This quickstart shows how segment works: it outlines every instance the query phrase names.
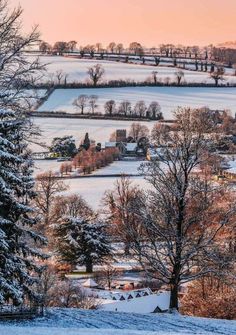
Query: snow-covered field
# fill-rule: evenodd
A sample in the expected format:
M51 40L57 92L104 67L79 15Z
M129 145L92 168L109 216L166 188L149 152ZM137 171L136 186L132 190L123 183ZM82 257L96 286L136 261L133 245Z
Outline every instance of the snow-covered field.
M80 59L58 56L40 56L40 62L47 65L47 74L45 74L44 81L48 81L50 79L56 80L55 73L61 70L63 73L68 75L67 80L68 83L73 82L86 82L88 78L87 72L88 68L98 63L102 65L105 70L104 81L111 80L117 80L121 79L126 80L144 81L151 76L152 71L158 71L158 78L165 80L168 76L170 81L176 81L175 75L174 75L177 69L172 67L161 66L157 67L153 66L145 66L137 64L126 64L122 62L117 62L104 60ZM185 74L185 82L206 83L214 83L214 81L209 78L209 73L193 71L183 70ZM232 75L225 76L227 82L236 82L236 77ZM36 56L27 56L31 58ZM231 73L231 71L227 71L227 73Z
M139 100L144 100L147 105L152 101L158 101L165 119L173 119L173 111L179 106L201 107L206 106L212 109L229 109L233 114L236 113L236 88L212 88L204 87L200 88L194 87L127 87L123 88L112 88L78 89L58 89L53 92L49 98L37 111L63 111L71 113L77 113L76 109L73 105L73 101L81 94L92 95L97 95L98 97L97 106L98 104L97 112L104 112L104 103L109 100L112 99L118 103L124 100L129 100L134 105Z
M61 137L67 135L71 135L75 138L77 147L80 143L80 142L84 137L87 131L89 133L90 139L94 139L97 142L103 142L108 141L111 134L117 129L124 129L128 130L133 122L131 121L102 120L80 119L71 119L49 118L34 118L34 124L40 127L42 131L42 136L40 140L42 142L44 142L48 145L50 145L53 138L58 136ZM38 152L45 151L41 147L32 144L31 149ZM151 131L155 122L143 122Z
M78 193L86 200L91 207L95 210L99 209L103 198L106 191L114 189L114 187L117 177L90 177L88 178L81 178L69 179L65 180L65 184L69 187L68 191L64 192L64 194ZM146 189L150 187L147 181L141 177L130 177L133 184L138 186L142 189Z
M39 318L34 320L14 322L1 322L0 327L0 334L3 335L69 335L95 335L99 334L110 335L174 335L178 334L185 335L214 335L218 334L225 335L236 335L236 321L218 320L203 318L186 317L178 315L158 314L146 314L142 315L138 314L132 314L98 311L88 311L76 309L50 309L47 317Z
M100 176L107 175L112 175L125 174L136 175L140 173L139 168L143 161L117 161L104 168L97 170L93 173L94 177L77 178L65 179L64 182L68 187L68 190L63 194L68 194L77 193L81 195L88 203L92 208L96 210L100 207L102 199L104 195L105 191L113 189L115 183L118 178L117 176L111 177L98 177L99 174ZM59 172L60 166L63 162L58 162L55 160L36 160L35 162L34 175L44 172L46 172L50 170L54 172ZM148 183L141 177L131 177L132 182L143 189L147 189Z

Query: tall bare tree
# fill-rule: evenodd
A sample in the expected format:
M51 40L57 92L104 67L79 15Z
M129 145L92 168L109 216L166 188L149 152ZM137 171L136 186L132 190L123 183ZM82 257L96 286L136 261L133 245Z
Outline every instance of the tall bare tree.
M227 247L221 242L220 235L235 216L235 205L225 197L226 191L219 186L213 185L206 175L198 176L194 171L206 158L205 152L208 151L208 142L209 134L213 129L214 124L205 110L178 109L175 114L178 127L167 134L169 146L164 149L157 160L146 165L143 170L150 185L150 189L137 203L135 212L140 218L139 227L127 224L128 235L133 242L132 248L139 261L149 276L157 279L170 286L170 310L179 309L178 294L180 285L211 273L219 275L218 265L225 259L222 255Z
M116 102L113 100L108 100L107 102L106 100L104 107L105 113L111 115L115 113L116 109Z
M77 98L74 100L73 105L80 110L80 111L83 116L84 112L85 107L86 108L88 101L88 96L83 94L81 95Z
M95 113L95 109L99 106L97 104L98 96L96 95L92 95L88 97L88 100L91 112L93 114Z
M96 64L95 66L91 67L88 69L88 73L89 77L93 84L93 86L97 86L98 82L101 81L104 75L105 71L101 64Z
M214 79L216 87L217 85L218 87L219 81L223 81L224 79L224 75L225 71L223 67L217 67L214 71L210 73L210 78Z

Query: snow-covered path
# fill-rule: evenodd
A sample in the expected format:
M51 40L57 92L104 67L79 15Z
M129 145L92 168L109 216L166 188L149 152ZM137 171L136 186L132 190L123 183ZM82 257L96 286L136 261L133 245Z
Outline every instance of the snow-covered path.
M113 335L156 335L154 334L167 335L182 334L186 335L195 334L208 335L219 334L232 335L236 334L236 321L219 320L171 315L161 314L143 315L96 311L89 311L74 309L51 309L47 317L41 318L34 320L28 321L0 323L0 335L72 335L83 334L90 335L94 334Z

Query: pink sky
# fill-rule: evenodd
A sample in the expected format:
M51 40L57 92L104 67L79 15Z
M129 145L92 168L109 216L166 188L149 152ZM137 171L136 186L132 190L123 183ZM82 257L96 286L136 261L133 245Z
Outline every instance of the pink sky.
M236 40L236 0L10 0L13 5L21 4L24 9L24 27L28 30L33 24L39 24L42 38L52 43L57 40L74 40L78 41L78 45L100 42L106 45L111 41L121 42L127 45L129 42L136 41L143 43L146 46L152 46L164 43L198 44L203 45L228 41Z

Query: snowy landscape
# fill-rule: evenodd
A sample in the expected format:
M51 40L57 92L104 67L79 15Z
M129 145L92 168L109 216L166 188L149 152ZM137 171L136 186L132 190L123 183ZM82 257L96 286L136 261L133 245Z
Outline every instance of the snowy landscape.
M97 335L236 335L236 61L236 42L232 41L235 22L236 3L221 4L208 0L201 4L192 0L169 2L151 0L147 3L140 1L97 1L43 0L36 2L21 0L25 13L16 0L0 0L0 261L0 335Z
M147 65L143 66L139 64L126 64L123 62L115 62L102 60L84 59L77 59L69 57L51 56L40 56L40 62L43 64L47 64L47 72L49 73L44 76L44 81L52 79L56 80L56 72L61 71L68 76L67 81L68 83L79 82L84 82L88 81L87 71L89 67L99 63L104 67L105 73L103 81L114 80L146 81L151 75L152 71L157 71L157 77L164 81L168 77L171 81L175 82L175 76L176 68L163 66L163 64L159 67ZM184 72L184 79L186 82L197 83L210 83L214 84L213 80L209 78L209 74L196 71L183 70ZM236 78L233 71L229 69L226 73L226 81L230 83L236 83Z
M191 106L194 108L208 107L211 109L230 110L233 116L236 112L236 88L217 88L169 87L126 87L124 88L113 88L81 89L57 89L49 96L48 100L39 107L38 111L61 111L70 113L74 113L78 112L73 104L74 100L80 95L97 95L98 97L96 112L104 113L104 106L105 102L111 99L115 100L117 104L124 100L129 100L133 106L138 100L144 100L146 104L148 104L155 100L159 102L164 119L173 119L173 111L178 107L186 107Z
M236 321L218 320L172 315L144 315L120 313L92 311L79 311L75 309L56 309L49 311L49 317L41 318L36 320L21 322L0 324L1 335L62 335L66 334L73 335L81 334L92 335L96 334L117 335L173 335L177 334L186 335L211 335L215 334L230 335L236 334Z

